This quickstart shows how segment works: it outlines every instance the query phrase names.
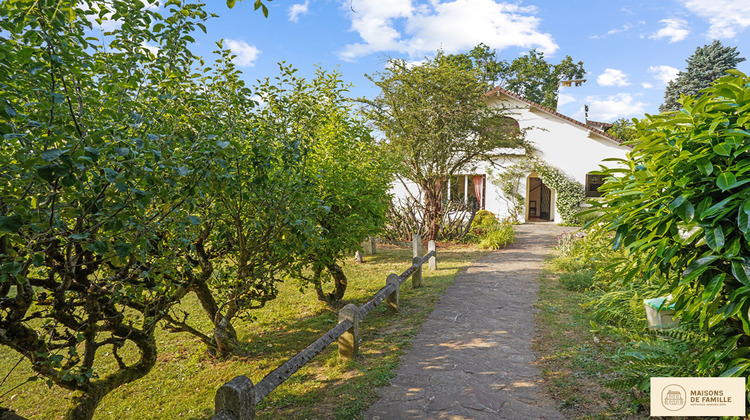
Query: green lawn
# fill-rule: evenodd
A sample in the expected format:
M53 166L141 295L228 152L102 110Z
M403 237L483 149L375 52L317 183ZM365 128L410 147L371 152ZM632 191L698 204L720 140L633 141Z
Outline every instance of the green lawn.
M537 329L533 347L539 359L539 366L542 371L546 387L567 419L648 419L648 414L638 403L638 397L643 404L644 393L636 395L631 391L612 390L604 386L605 381L612 378L610 357L618 351L620 343L614 338L593 333L589 315L581 305L585 300L585 292L576 290L568 275L548 268L541 273L539 296L536 306L539 310L536 315ZM563 279L568 288L563 287L560 276L568 276Z
M96 419L206 419L212 415L214 394L217 388L237 375L246 374L254 383L311 343L337 323L338 311L316 300L314 290L301 293L295 281L282 284L278 298L254 313L255 320L237 320L235 326L247 348L248 356L220 359L208 355L198 340L184 333L176 334L159 331L157 335L160 351L157 365L145 378L124 386L108 395L98 408ZM383 304L369 314L361 324L360 357L346 365L338 363L336 344L332 345L264 399L258 407L258 419L293 418L353 418L377 398L375 387L386 385L394 373L400 356L406 350L424 318L432 309L436 301L455 276L483 253L472 246L438 248L438 271L431 272L424 268L423 288L412 290L410 280L401 287L401 309L398 315L387 315ZM389 246L379 246L377 255L365 255L365 264L346 263L345 268L349 281L344 303L362 304L384 285L387 274L394 272L399 274L411 265L411 250ZM0 398L0 405L9 408L30 419L50 419L63 417L71 394L58 389L49 389L41 381L24 385ZM0 386L0 396L29 377L29 365L23 361ZM5 349L0 356L0 374L4 377L20 359L14 352ZM192 314L191 319L204 322L201 327L208 327L196 300L191 297L182 303L182 309Z

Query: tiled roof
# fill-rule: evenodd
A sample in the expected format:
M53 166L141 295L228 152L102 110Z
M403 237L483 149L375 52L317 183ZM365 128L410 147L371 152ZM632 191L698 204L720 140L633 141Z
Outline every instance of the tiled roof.
M612 127L613 125L609 123L595 121L586 119L585 122L588 126L589 125L600 128L601 129L607 129Z
M609 134L594 126L583 123L537 103L524 98L516 93L507 90L500 87L495 87L485 95L488 97L495 95L499 93L521 101L542 111L582 127L595 133L603 137L608 138L622 144L623 140Z

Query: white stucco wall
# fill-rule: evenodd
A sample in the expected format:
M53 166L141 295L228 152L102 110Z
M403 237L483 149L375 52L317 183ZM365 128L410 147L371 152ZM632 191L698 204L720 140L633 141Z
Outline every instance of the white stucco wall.
M489 105L505 107L508 116L518 121L520 128L526 130L526 139L538 150L534 153L549 164L561 170L585 186L586 182L586 174L599 169L601 164L613 165L602 161L608 158L625 158L629 148L621 145L615 141L559 116L534 107L523 101L504 95L489 100ZM477 162L474 167L461 172L459 175L487 174L485 209L494 213L500 218L508 216L507 202L503 199L498 187L491 182L494 174L499 173L502 169L487 162ZM501 166L508 166L520 158L506 155L495 159L495 163ZM400 181L394 183L393 193L395 197L406 197L406 190ZM552 190L552 210L555 222L560 222L561 218L554 204L555 192ZM526 178L522 178L519 192L525 196L527 191ZM415 184L410 184L409 189L414 195L418 194L418 189ZM529 213L525 211L524 218Z

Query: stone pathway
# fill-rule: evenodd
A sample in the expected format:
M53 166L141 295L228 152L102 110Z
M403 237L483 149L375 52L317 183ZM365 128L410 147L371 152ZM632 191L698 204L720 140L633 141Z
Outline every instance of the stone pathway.
M408 353L401 358L397 375L381 392L381 399L364 412L364 418L370 420L411 419L563 419L554 402L541 387L541 374L535 365L536 357L530 346L534 334L533 303L537 300L538 278L543 260L561 234L575 228L561 228L549 222L516 226L516 243L503 250L492 252L458 275L423 324Z

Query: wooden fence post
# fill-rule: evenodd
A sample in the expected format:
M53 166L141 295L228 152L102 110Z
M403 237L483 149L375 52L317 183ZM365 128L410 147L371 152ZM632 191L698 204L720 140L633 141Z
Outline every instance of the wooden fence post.
M215 396L215 419L253 420L255 417L255 390L252 381L244 375L239 375L220 387Z
M352 327L345 332L338 338L339 356L340 360L345 362L354 359L358 353L359 345L359 328L360 316L358 307L353 304L348 304L339 311L339 324L343 321L349 321L352 323Z
M417 257L422 255L421 237L422 236L417 234L413 234L412 238L413 250L413 257Z
M414 289L419 288L421 287L422 279L422 266L420 265L418 269L412 274L412 288ZM422 259L422 258L418 256L413 258L413 264L417 264L421 263Z
M429 270L433 271L436 270L436 255L434 255L429 258ZM428 242L428 253L433 251L436 252L436 244L434 240L432 240Z
M400 279L397 274L390 274L386 280L386 285L393 284L395 285L395 291L390 294L386 298L386 303L388 312L397 312L399 307L399 291Z

